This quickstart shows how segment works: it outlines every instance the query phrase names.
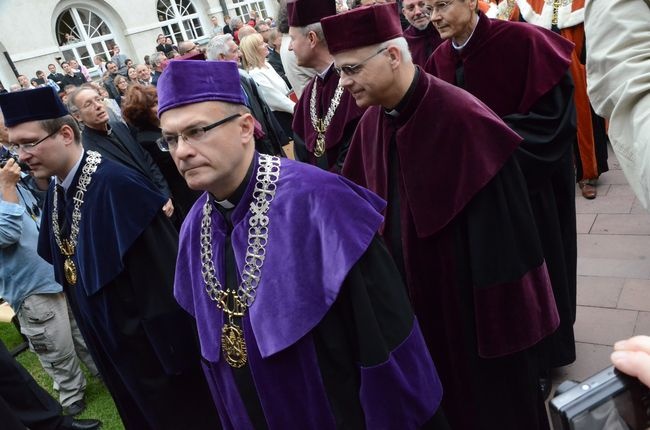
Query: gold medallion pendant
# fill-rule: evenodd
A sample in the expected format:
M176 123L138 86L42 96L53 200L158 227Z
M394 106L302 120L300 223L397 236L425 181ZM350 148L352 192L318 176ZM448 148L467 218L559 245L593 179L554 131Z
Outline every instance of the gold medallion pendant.
M323 134L319 133L316 140L316 144L314 150L314 155L319 158L322 157L325 151L325 139Z
M243 335L243 331L238 327L233 324L227 323L223 325L221 339L221 344L224 357L229 365L236 368L240 368L247 364L247 353L245 341Z
M70 286L74 286L77 281L77 272L76 267L73 261L69 255L64 262L64 272L66 280Z

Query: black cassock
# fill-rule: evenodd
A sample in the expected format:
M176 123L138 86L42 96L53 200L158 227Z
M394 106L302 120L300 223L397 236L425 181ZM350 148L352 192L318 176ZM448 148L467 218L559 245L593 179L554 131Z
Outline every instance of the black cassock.
M56 280L62 284L83 336L114 400L126 429L166 429L219 428L219 421L201 370L196 331L191 319L174 300L172 290L178 239L176 230L160 209L168 198L160 194L149 181L134 171L104 158L93 174L82 204L77 248L73 259L80 277L75 285L68 285L63 270L64 259L55 241L51 225L54 184L50 188L45 205L39 240L39 254L54 265ZM67 238L74 204L73 199L83 166L87 158L86 153L64 200L59 199L59 210L63 205L66 212L60 211L59 221L63 229L62 237Z

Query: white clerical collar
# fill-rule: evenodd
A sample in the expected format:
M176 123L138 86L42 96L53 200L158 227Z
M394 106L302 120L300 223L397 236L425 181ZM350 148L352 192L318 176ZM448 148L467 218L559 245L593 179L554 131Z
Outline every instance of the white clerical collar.
M57 185L61 185L65 192L66 192L72 184L73 179L81 164L85 152L82 148L82 151L80 157L76 163L62 182L59 181L58 178L56 179Z
M235 205L227 199L219 201L215 197L214 202L222 207L222 208L227 209L231 209L235 207Z
M478 25L478 22L480 18L480 15L477 15L477 20L476 24L473 29L472 32L466 41L461 45L456 45L452 38L452 44L453 48L457 50L461 50L468 44L472 37Z

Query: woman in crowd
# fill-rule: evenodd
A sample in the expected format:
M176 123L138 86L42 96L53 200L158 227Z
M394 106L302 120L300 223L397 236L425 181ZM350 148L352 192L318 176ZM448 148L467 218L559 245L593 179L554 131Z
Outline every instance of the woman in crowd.
M178 171L169 153L161 151L155 141L161 137L160 125L157 115L157 93L155 87L136 84L129 87L125 97L122 101L122 114L125 121L136 132L136 139L150 154L160 169L170 188L175 209L174 214L175 222L178 228L195 201L199 197L200 193L189 189L184 179Z
M268 48L261 35L256 33L245 37L241 40L240 47L242 55L242 64L244 69L248 71L251 77L257 84L262 95L287 134L292 136L291 126L295 104L289 97L290 90L285 82L275 70L269 64L266 59L269 52Z
M135 66L130 66L127 70L127 78L129 85L140 83L138 81L138 76L137 71Z
M118 105L121 107L124 96L125 97L129 84L128 79L124 76L118 75L114 78L113 83L117 91L115 99Z

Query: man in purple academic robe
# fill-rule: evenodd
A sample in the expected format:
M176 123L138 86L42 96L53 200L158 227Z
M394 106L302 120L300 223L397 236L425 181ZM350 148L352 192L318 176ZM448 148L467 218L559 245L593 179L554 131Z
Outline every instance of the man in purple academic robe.
M554 334L545 340L546 347L542 349L540 376L541 386L547 396L550 391L550 368L567 365L575 360L575 342L573 329L576 313L576 269L577 259L575 197L575 171L573 163L573 148L576 144L575 111L573 99L573 84L569 70L573 44L561 36L540 27L520 23L490 19L476 9L476 0L468 0L450 5L444 10L434 11L434 24L441 26L445 41L429 60L425 69L429 73L466 90L488 105L514 131L524 138L515 154L526 180L529 196L551 281L560 319L560 326Z
M296 158L336 173L340 173L346 156L351 138L364 110L357 106L350 94L339 85L339 76L333 67L333 60L328 50L319 20L324 17L336 14L335 0L298 0L287 4L291 41L290 48L295 54L299 66L312 68L318 72L307 84L297 105L292 126L296 140Z
M341 70L342 83L361 106L369 106L355 133L342 174L387 199L386 220L380 230L405 280L414 309L445 389L442 406L452 429L548 429L544 403L539 391L535 346L558 327L558 317L540 244L528 200L524 179L513 154L521 141L488 107L466 92L430 76L412 63L393 5L374 5L323 19L321 23L337 68ZM339 28L354 29L343 34Z
M197 321L205 374L225 429L334 429L387 428L393 429L446 428L438 407L443 391L394 263L376 234L385 202L372 193L339 176L308 165L255 152L253 117L244 104L236 64L228 62L172 62L159 79L159 114L163 136L159 145L169 151L191 189L205 190L186 219L182 229L175 284L176 299Z
M402 13L410 25L404 31L403 35L408 44L414 64L423 67L428 59L442 41L439 34L430 21L431 8L425 0L402 0Z

